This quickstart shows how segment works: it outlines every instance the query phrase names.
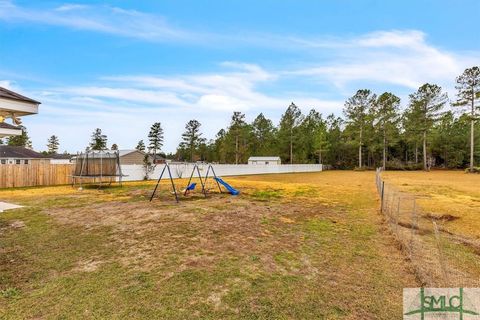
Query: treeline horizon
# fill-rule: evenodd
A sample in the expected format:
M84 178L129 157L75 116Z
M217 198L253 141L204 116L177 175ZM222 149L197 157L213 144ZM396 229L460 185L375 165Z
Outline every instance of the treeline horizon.
M480 67L467 68L456 80L456 96L451 100L439 85L426 83L410 94L407 102L402 105L400 98L391 92L377 94L368 89L361 89L345 101L342 117L330 113L326 117L313 108L306 114L292 101L276 125L261 112L250 124L245 119L245 113L233 112L229 126L219 130L214 139L205 139L201 131L201 123L194 119L187 123L180 143L175 153L165 154L161 152L164 140L163 130L160 122L154 123L149 131L147 145L141 139L135 149L161 155L179 161L198 161L241 164L246 163L250 156L280 156L283 163L322 163L336 169L369 168L382 167L386 169L427 170L432 167L455 168L468 168L473 171L475 164L480 162L480 126L477 120L480 107ZM91 142L87 149L96 150L107 150L107 138L98 127L93 133ZM26 131L22 136L10 137L6 142L11 145L28 145L29 140ZM57 153L59 144L58 136L51 136L48 141L48 153ZM119 149L114 143L111 149Z
M280 156L283 163L322 163L338 169L365 168L382 167L386 169L428 169L432 167L457 168L468 168L473 171L480 158L479 146L480 126L477 120L480 107L480 68L476 66L467 69L455 79L457 93L452 101L439 85L426 83L410 94L407 102L401 110L401 98L390 92L385 92L378 95L367 89L358 90L354 95L346 100L343 110L344 118L331 114L325 117L313 108L305 115L293 101L281 117L279 124L275 125L261 113L250 123L245 122L245 114L238 112L233 113L229 127L220 130L214 139L209 140L203 139L200 129L201 125L197 120L191 120L187 124L180 144L175 155L170 156L176 160L203 161L225 163L246 163L249 156Z

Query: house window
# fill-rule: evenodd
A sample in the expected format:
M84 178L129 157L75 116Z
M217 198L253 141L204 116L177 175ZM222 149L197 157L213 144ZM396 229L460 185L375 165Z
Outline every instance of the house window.
M266 160L265 165L268 165L270 163L267 161Z
M16 163L17 165L21 164L21 160L20 159L16 159L15 161L15 165Z
M1 162L1 164L6 164L6 159L2 159Z
M29 160L24 160L24 164L27 165L29 164Z

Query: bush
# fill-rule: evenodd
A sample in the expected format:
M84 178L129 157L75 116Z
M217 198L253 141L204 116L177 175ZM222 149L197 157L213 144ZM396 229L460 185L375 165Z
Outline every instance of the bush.
M388 161L386 165L386 170L402 170L406 171L423 170L423 164L421 163L406 163L406 164L398 160L391 160L393 161Z
M360 168L356 166L353 170L356 171L360 171L358 172L365 171L371 171L375 170L375 168L366 166L364 166Z
M474 167L471 171L470 168L468 168L464 171L467 173L475 173L480 174L480 167Z

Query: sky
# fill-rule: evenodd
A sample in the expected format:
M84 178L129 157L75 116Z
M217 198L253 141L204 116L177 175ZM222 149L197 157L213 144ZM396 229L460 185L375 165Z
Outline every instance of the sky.
M133 149L140 139L147 140L149 128L154 122L161 122L165 132L164 152L175 152L186 122L194 118L201 121L203 136L211 140L219 130L228 126L233 111L244 111L249 122L261 112L277 124L282 114L292 101L306 113L313 108L326 116L331 113L341 116L344 101L359 89L369 88L378 94L387 91L400 95L404 108L408 103L408 95L427 82L439 84L448 92L451 99L455 98L455 79L465 68L480 64L480 34L477 23L480 10L480 0L416 0L406 1L364 0L225 0L102 1L80 1L76 2L0 0L0 85L42 102L39 114L22 118L36 150L45 150L48 137L55 134L60 138L60 151L77 152L87 147L94 128L101 128L108 137L108 144L116 143L122 149Z

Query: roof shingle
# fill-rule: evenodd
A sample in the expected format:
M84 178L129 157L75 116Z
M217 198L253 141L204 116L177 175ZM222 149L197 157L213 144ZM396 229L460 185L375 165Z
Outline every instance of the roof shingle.
M0 122L0 128L7 129L21 130L21 128L4 122Z
M37 104L40 104L40 102L24 96L12 91L2 87L0 87L0 98L2 98L19 101Z

